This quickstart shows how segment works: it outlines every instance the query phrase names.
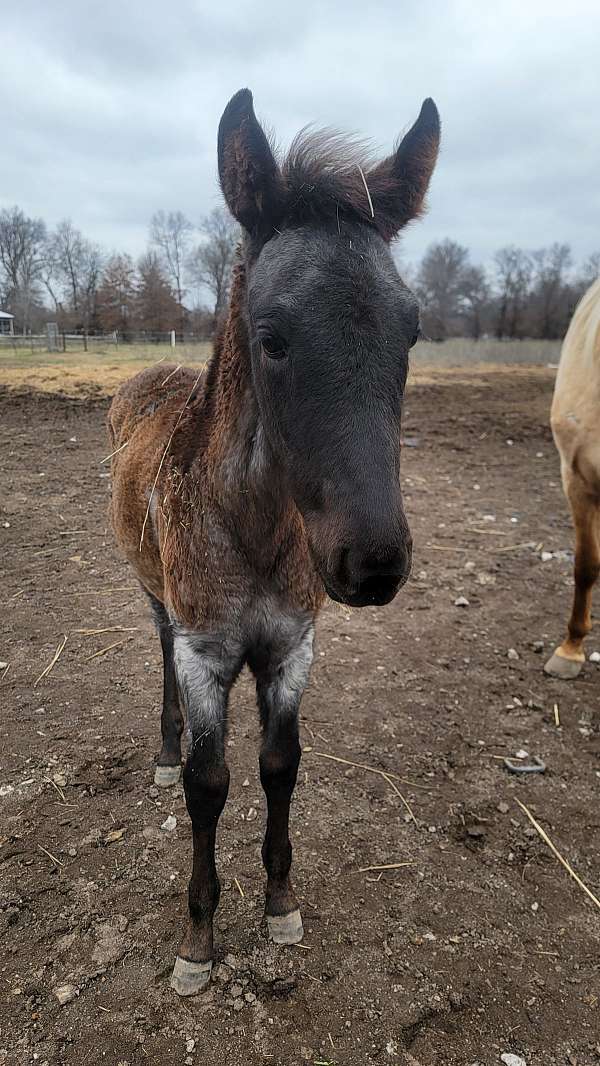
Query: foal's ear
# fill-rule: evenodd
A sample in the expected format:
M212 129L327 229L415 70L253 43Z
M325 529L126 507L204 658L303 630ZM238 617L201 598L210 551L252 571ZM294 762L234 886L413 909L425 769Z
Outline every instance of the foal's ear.
M220 182L224 197L231 212L245 230L253 236L265 236L277 225L283 205L283 182L279 168L266 136L254 113L252 94L248 89L242 89L235 94L228 104L220 121L218 135L218 161Z
M423 102L418 119L404 137L393 154L369 171L367 179L373 206L375 223L386 240L392 240L404 225L424 212L425 195L437 160L440 138L440 121L437 107L430 97Z

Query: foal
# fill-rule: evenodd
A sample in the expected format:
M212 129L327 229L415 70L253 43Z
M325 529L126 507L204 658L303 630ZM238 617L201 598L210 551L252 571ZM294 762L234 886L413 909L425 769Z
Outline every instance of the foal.
M260 775L267 802L267 824L262 853L267 874L266 912L269 934L276 943L296 943L303 937L302 921L290 880L289 808L300 759L298 709L311 664L315 617L326 596L353 606L389 603L407 579L411 563L411 538L403 508L399 479L400 416L410 348L419 335L418 304L398 275L388 244L403 226L421 213L439 144L439 117L433 101L425 100L418 119L391 157L371 166L337 136L301 134L280 166L254 113L251 92L243 89L232 98L221 119L218 138L219 175L224 198L243 231L241 253L234 271L227 324L205 375L161 365L141 372L117 392L109 416L114 455L112 516L116 537L150 598L160 633L164 659L163 743L156 770L156 784L171 785L179 777L184 713L192 740L182 779L193 832L193 867L189 890L189 921L174 967L172 986L181 996L196 993L209 979L213 955L213 917L221 892L215 866L215 836L230 784L224 753L228 696L244 663L255 674L262 731Z
M557 648L545 667L547 673L565 680L573 679L579 674L585 661L583 641L592 628L591 615L592 588L600 572L600 278L585 293L575 311L563 344L551 411L551 422L554 439L560 455L563 487L572 511L576 536L574 577L575 585L573 605L565 641Z

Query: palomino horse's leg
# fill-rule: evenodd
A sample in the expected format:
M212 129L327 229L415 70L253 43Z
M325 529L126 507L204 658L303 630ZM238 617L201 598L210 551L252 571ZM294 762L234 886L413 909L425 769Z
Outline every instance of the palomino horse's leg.
M213 917L219 902L220 886L215 863L215 846L218 821L226 801L229 785L229 772L224 758L227 702L230 688L242 662L226 663L219 658L221 645L198 634L183 633L175 634L175 665L180 693L184 703L191 740L190 752L185 764L183 778L187 808L192 822L193 844L193 865L188 895L189 905L189 922L178 952L171 981L172 988L181 996L191 995L201 990L209 981L213 956Z
M600 573L599 516L598 500L587 493L577 476L572 476L569 481L567 492L573 515L576 536L574 578L575 584L573 606L568 625L568 636L556 650L544 668L547 673L562 679L573 679L579 674L585 661L583 641L592 628L591 617L592 589Z
M169 617L162 603L148 592L150 601L160 637L163 656L163 704L161 718L162 745L155 771L154 783L161 787L171 786L179 780L181 773L181 736L183 729L183 717L180 706L174 667L174 656L173 633Z
M267 826L262 851L263 862L267 873L266 900L266 913L269 935L278 944L297 944L303 937L302 919L289 877L292 859L292 849L289 837L289 811L301 756L299 740L299 707L302 693L307 682L312 658L313 629L311 625L292 652L281 663L274 663L257 677L257 690L263 729L263 737L259 760L261 782L267 799Z

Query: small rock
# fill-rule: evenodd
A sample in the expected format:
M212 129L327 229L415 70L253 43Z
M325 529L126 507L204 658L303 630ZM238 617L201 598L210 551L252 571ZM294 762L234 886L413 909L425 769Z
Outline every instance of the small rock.
M509 809L509 805L506 802L502 801L497 805L497 809L500 813L504 814L508 813Z
M61 986L57 986L53 991L55 997L61 1006L65 1005L73 1000L78 993L78 990L72 984L66 984Z
M248 778L244 778L246 779L242 782L242 787L249 787L250 783L250 782Z
M224 962L229 968L233 970L237 969L238 965L238 960L234 955L229 953L224 957Z
M505 1066L527 1066L526 1061L521 1057L517 1055L510 1053L503 1053L500 1057L501 1062L505 1064Z
M553 559L553 553L551 552L546 551L542 551L540 557L542 562L547 562Z
M529 755L528 751L524 749L520 749L515 753L515 757L519 759L524 759L528 757Z
M600 652L594 651L589 656L589 661L592 662L596 663L600 662Z
M237 983L232 985L229 991L230 996L235 999L239 998L242 994L243 990L240 984Z
M166 820L162 823L160 828L167 832L171 832L176 828L177 824L177 818L173 815L169 815Z
M509 648L507 652L507 658L510 660L517 661L520 657L517 651L513 648Z
M461 596L454 600L454 606L459 607L469 607L469 601L465 596Z
M250 822L256 819L258 813L256 807L250 807L246 816L246 821Z
M241 998L234 1000L233 1007L234 1011L238 1012L239 1011L243 1009L244 1005L244 1000Z
M126 831L125 827L120 829L111 831L105 836L104 841L107 844L120 840L124 835Z
M149 796L154 799L158 797L159 793L159 789L155 786L151 786L149 789Z
M256 1000L256 996L254 993L250 992L246 992L244 996L246 1002L250 1003L254 1003Z
M539 902L535 902L531 904L531 910L536 914L539 909Z
M186 1041L186 1052L189 1054L194 1051L195 1045L195 1040L192 1038L188 1038Z
M8 666L8 663L5 661L0 661L0 669L3 670Z
M471 561L467 561L464 566L464 569L470 572L474 570L476 565L475 562Z
M544 648L544 641L540 640L537 640L532 643L532 650L536 653L541 653Z

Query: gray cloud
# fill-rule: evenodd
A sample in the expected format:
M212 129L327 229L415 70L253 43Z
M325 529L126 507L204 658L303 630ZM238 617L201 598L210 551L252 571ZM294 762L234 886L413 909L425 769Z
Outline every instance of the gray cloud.
M415 116L424 96L433 95L443 116L443 151L431 191L429 217L406 232L402 252L407 259L416 259L429 241L450 236L471 247L474 259L488 259L495 248L510 241L531 248L556 240L569 241L579 259L600 247L600 141L598 130L600 8L589 0L576 0L567 6L551 0L501 0L493 6L468 0L357 3L353 0L301 4L226 2L210 9L195 0L85 3L68 0L55 4L26 0L3 13L0 82L3 158L0 205L18 204L52 224L65 216L105 246L139 253L145 245L150 215L158 208L179 208L196 220L219 202L215 155L216 127L227 98L243 84L254 89L256 109L284 145L306 123L336 126L365 134L385 153Z

